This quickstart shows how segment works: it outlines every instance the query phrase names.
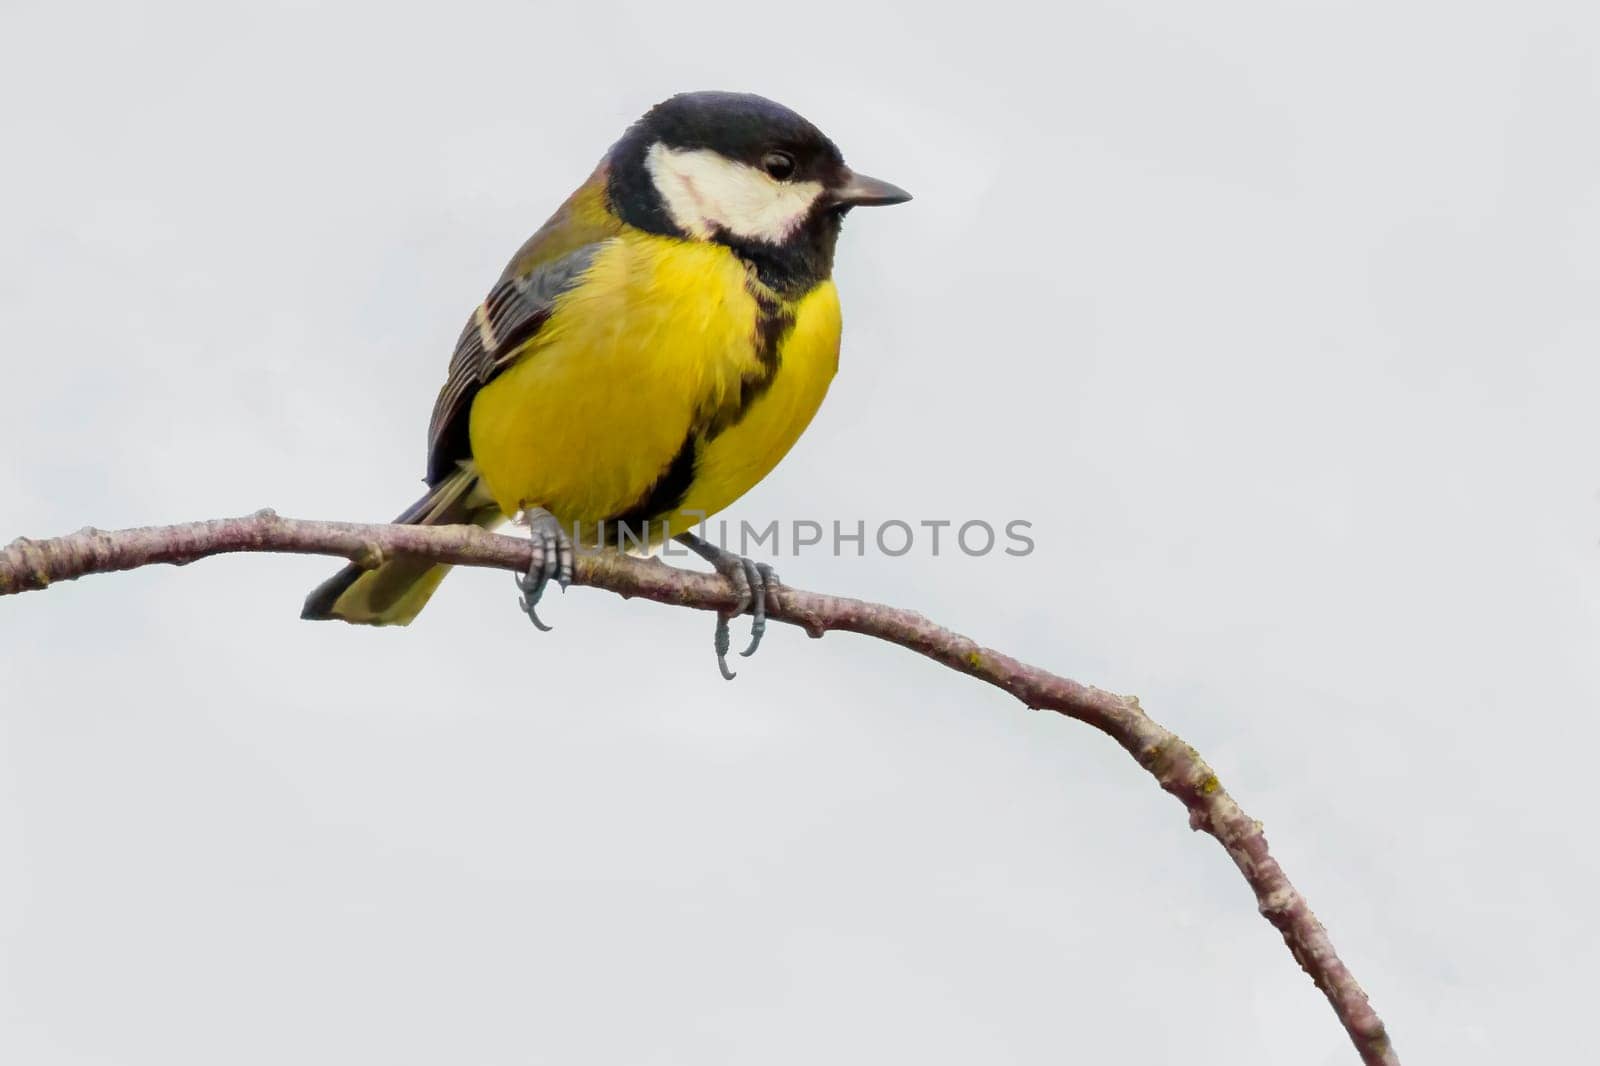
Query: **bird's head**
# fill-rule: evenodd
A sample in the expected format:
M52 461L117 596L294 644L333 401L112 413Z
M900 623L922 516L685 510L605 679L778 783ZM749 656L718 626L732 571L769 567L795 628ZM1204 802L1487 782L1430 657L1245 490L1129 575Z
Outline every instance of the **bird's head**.
M851 171L834 143L810 122L782 105L755 95L701 91L675 96L651 109L631 127L609 156L608 193L613 210L628 224L655 233L727 245L785 286L828 276L840 221L852 207L898 204L912 197L895 185Z

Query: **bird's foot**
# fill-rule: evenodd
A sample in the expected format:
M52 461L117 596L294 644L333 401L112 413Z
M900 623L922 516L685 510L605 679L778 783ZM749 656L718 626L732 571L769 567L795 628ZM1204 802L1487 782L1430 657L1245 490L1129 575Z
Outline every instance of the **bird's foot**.
M726 551L692 534L686 533L674 538L711 564L732 585L738 600L730 611L719 612L714 635L714 648L720 673L728 681L737 675L727 666L727 655L731 647L730 620L749 611L752 618L750 642L740 654L743 658L753 655L759 646L765 633L767 619L766 604L769 592L780 585L778 575L772 566Z
M553 627L542 622L535 610L550 581L554 580L564 592L572 581L574 570L574 551L572 542L556 517L544 508L525 509L517 518L518 524L527 524L531 533L532 560L528 573L515 578L520 593L519 606L539 631L550 631Z

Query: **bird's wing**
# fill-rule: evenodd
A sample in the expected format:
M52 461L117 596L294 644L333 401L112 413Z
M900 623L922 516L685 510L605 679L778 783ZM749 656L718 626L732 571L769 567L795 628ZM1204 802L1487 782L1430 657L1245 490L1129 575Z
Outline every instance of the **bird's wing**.
M477 307L459 337L450 364L447 379L436 400L429 428L428 483L434 484L454 471L459 460L470 457L469 412L476 392L515 361L548 318L558 297L578 283L604 241L620 232L621 224L604 207L604 170L597 171L517 253L488 297Z

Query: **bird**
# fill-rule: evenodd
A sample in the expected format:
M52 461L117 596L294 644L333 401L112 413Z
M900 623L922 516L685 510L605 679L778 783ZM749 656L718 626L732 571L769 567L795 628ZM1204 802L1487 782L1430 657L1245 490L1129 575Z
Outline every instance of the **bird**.
M678 94L648 109L607 151L591 174L518 250L460 333L430 418L424 495L393 521L407 525L527 525L533 544L533 566L517 579L521 607L541 631L537 606L550 581L568 587L575 548L649 550L672 538L703 558L734 587L736 607L719 615L713 641L720 673L730 680L728 619L751 614L750 656L765 632L767 594L780 585L772 566L728 552L691 531L764 479L793 446L818 411L838 368L842 320L832 267L843 220L853 208L899 204L912 199L901 187L851 170L839 149L819 128L788 107L754 94L702 90ZM371 625L407 625L418 615L450 566L399 556L369 569L352 563L308 594L301 617Z

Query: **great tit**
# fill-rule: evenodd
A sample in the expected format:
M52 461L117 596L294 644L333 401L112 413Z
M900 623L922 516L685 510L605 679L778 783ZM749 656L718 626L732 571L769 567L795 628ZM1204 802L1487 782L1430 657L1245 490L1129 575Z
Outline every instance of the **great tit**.
M843 218L853 207L905 203L905 190L850 170L834 143L798 113L760 96L722 92L679 94L653 107L613 145L590 176L517 252L460 335L431 417L425 495L395 519L397 523L497 525L514 516L533 532L535 566L519 583L524 611L543 630L535 608L548 581L570 582L574 544L643 548L673 537L712 563L740 594L737 613L752 612L751 654L764 630L766 592L777 580L770 567L721 550L689 530L736 500L770 472L811 422L837 369L842 321L831 268ZM375 625L410 623L450 567L398 557L369 570L353 564L314 589L301 616ZM714 633L719 667L728 678L726 614Z

